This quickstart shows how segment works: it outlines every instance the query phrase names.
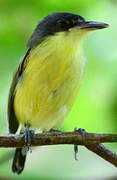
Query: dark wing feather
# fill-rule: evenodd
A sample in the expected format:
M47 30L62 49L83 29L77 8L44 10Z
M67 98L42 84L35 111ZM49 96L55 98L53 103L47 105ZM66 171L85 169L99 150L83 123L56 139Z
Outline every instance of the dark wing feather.
M28 49L28 50L22 61L19 65L18 68L15 73L13 77L12 83L10 88L8 102L8 115L9 131L11 133L15 133L17 131L19 124L16 117L14 110L14 106L13 103L14 105L15 90L17 84L19 79L23 72L26 66L28 58L27 58L29 54L31 49Z

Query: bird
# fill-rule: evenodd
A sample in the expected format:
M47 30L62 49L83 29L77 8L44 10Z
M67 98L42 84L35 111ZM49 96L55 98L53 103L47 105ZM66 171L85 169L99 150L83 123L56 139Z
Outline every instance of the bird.
M80 88L84 73L86 61L83 51L82 45L85 38L91 31L101 29L108 27L108 24L102 22L86 21L81 15L65 12L57 12L48 15L40 21L37 25L28 41L27 46L27 50L25 55L22 60L19 64L14 74L13 78L9 92L8 105L8 115L9 133L16 133L20 127L20 134L25 133L25 142L30 146L30 139L33 134L33 130L39 129L42 132L47 132L59 128L64 121L71 109L74 103ZM16 149L12 165L12 172L19 174L24 170L27 153L27 147L16 148Z

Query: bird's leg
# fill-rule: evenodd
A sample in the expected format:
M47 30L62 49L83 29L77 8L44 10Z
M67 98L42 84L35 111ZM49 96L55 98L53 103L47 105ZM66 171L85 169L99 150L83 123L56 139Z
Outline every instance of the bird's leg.
M74 154L75 160L78 160L77 156L78 152L78 145L76 144L74 144ZM74 131L74 132L78 132L82 135L84 135L86 133L85 129L79 128L80 129L75 128ZM51 131L48 132L57 133L61 133L63 132L57 129L53 129L55 128L49 130Z
M31 143L31 141L34 135L34 130L30 130L30 125L27 125L26 123L25 128L24 136L25 140L25 143L28 148L28 151L29 149L31 153L32 152L31 147L30 149Z
M76 144L74 144L74 154L75 160L78 160L77 156L78 152L78 145ZM78 128L80 129L75 128L74 131L74 132L78 132L83 135L86 133L85 129Z

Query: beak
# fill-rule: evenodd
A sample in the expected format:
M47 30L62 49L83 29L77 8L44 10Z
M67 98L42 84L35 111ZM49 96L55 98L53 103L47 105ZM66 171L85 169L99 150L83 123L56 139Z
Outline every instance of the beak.
M100 22L88 21L87 21L81 25L80 29L83 29L94 30L106 28L109 26L108 24Z

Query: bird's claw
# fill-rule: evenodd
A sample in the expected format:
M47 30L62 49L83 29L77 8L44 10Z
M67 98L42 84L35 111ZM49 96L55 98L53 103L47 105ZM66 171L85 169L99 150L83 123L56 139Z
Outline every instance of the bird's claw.
M25 133L24 134L25 144L28 148L28 151L32 152L32 148L30 147L31 145L31 141L33 138L34 134L34 130L30 130L29 127L26 127Z
M78 160L77 156L78 152L78 145L76 144L74 144L74 154L75 160ZM79 132L79 133L84 135L86 133L85 129L79 128L78 130L75 126L74 131L75 132Z

